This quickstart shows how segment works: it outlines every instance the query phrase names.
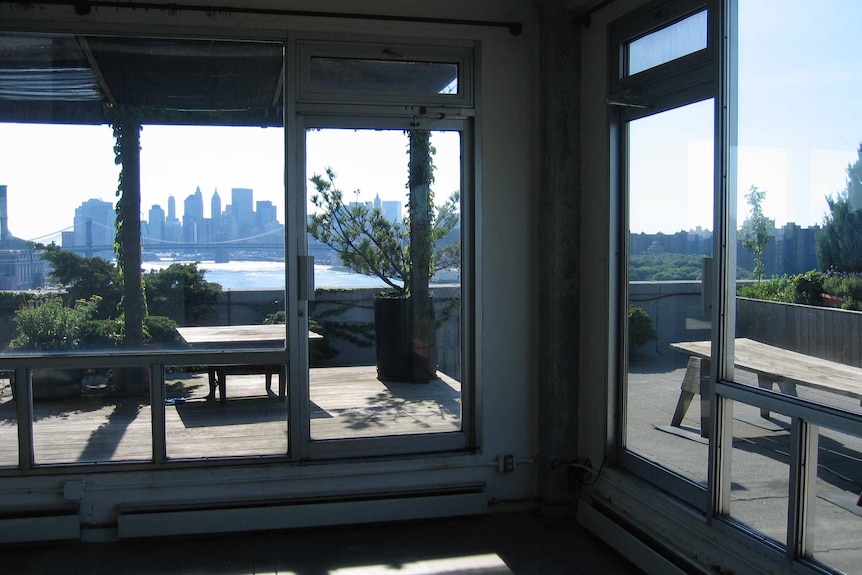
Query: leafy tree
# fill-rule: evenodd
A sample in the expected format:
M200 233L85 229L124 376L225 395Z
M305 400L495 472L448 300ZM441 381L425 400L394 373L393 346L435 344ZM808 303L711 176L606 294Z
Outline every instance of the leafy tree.
M221 284L205 281L205 271L199 269L195 263L183 264L175 263L162 270L151 271L143 276L148 310L153 315L169 317L180 325L196 325L212 316L215 312L218 298L222 291Z
M634 255L629 258L629 281L700 280L702 275L702 255L694 254L681 254L659 253L657 254L642 254Z
M50 276L52 280L66 290L64 298L67 305L71 306L75 301L87 300L97 295L100 301L93 311L94 319L105 319L117 317L123 292L122 282L116 268L111 262L99 257L84 257L51 244L47 246L39 246L42 253L42 258L48 261L52 269Z
M824 218L824 226L817 238L817 251L820 267L822 271L834 270L844 272L862 272L862 211L852 209L846 192L841 192L834 198L830 197L826 199L829 210L829 214Z
M820 267L822 271L834 270L840 272L855 273L862 272L862 208L862 157L862 144L860 144L857 161L847 167L848 180L845 189L834 197L826 197L829 213L825 216L823 228L817 238L817 251Z
M770 239L769 233L770 223L763 213L762 204L767 192L752 185L745 197L750 209L750 216L744 223L741 230L742 244L744 248L753 252L755 263L753 274L760 282L764 277L763 255Z

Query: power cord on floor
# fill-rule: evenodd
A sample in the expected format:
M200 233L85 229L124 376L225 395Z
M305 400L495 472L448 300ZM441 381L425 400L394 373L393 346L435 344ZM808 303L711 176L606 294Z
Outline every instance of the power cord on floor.
M597 470L588 458L579 458L574 460L556 459L550 462L551 469L557 469L563 467L568 468L568 479L570 492L574 493L576 498L580 497L580 491L582 487L594 484L596 482L604 467L606 459L603 459Z

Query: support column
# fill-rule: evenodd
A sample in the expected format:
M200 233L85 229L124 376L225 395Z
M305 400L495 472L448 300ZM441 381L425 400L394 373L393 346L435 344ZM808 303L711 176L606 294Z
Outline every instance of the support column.
M568 463L577 456L577 428L579 373L579 333L580 147L578 119L580 111L580 28L572 23L572 17L556 0L541 0L535 4L539 18L539 95L541 124L540 177L538 204L536 210L538 269L538 408L539 441L538 501L547 510L558 509L566 511L573 501Z

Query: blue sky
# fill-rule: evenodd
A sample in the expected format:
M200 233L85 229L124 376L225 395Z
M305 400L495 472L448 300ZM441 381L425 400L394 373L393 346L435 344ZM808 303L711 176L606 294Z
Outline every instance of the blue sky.
M743 0L740 5L739 150L739 224L747 214L742 196L752 184L768 191L763 209L779 226L789 221L805 226L821 223L826 210L825 197L844 189L847 164L855 160L862 133L862 3L858 0ZM113 161L113 139L108 126L49 126L0 124L0 184L8 185L9 227L13 234L30 240L71 226L74 209L90 197L114 202L118 170ZM252 187L256 200L270 200L283 211L283 138L281 129L243 128L170 128L147 126L142 133L142 210L145 215L154 202L166 208L168 195L174 195L180 211L184 198L201 186L207 216L213 190L218 189L223 206L229 203L231 187ZM641 120L640 165L633 168L635 194L631 210L631 230L669 233L698 226L712 230L711 143L709 106L697 105L682 113L667 114L659 121ZM399 131L377 133L359 143L354 132L310 132L309 137L309 175L331 165L339 175L338 184L354 200L353 189L363 190L360 199L370 201L377 192L385 199L403 198L406 167L404 135ZM441 139L434 142L438 150L436 191L440 202L458 187L458 143ZM686 142L675 147L667 147L671 135L686 134Z
M743 0L740 4L739 49L740 58L739 79L738 224L747 216L743 194L753 185L767 191L764 212L780 226L790 221L805 226L821 223L826 210L825 198L845 188L847 164L857 159L856 151L862 139L862 33L862 3L857 0L825 0L818 3L800 0ZM712 229L711 167L712 158L710 106L700 104L652 120L638 121L640 165L635 167L630 227L635 232L673 232L697 227Z

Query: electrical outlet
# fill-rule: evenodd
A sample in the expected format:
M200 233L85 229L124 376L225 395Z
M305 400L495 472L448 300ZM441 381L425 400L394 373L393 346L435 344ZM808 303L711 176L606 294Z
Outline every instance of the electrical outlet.
M498 456L498 471L504 473L513 472L516 468L516 462L514 454L506 454Z

